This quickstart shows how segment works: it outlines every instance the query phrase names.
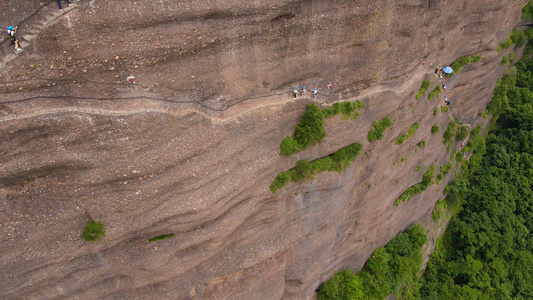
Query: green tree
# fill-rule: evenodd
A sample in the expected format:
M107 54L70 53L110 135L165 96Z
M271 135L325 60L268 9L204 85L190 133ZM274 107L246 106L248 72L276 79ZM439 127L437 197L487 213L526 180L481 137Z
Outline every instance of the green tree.
M91 219L85 226L84 230L81 236L82 238L88 242L98 241L102 239L105 234L106 229L104 225L100 222L95 222Z

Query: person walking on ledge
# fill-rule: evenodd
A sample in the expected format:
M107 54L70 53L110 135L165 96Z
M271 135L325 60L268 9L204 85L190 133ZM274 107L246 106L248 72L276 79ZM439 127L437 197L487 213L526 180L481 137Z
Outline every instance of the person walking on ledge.
M19 26L12 27L14 26L8 26L8 30L7 33L12 45L15 45L15 49L18 51L20 51L21 50L18 39L17 39L15 34L16 34L18 27Z
M57 0L58 6L60 10L62 10L61 1L62 0ZM64 0L66 1L68 5L69 5L73 4L68 0Z

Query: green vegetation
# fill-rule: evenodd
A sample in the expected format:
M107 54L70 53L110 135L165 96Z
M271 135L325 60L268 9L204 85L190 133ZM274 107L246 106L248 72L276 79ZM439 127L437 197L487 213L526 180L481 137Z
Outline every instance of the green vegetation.
M81 236L82 238L88 242L98 241L102 239L105 235L106 228L105 227L101 222L95 222L91 219L85 226L84 230Z
M450 157L450 161L451 163L454 159L455 161L456 156L458 152L458 149L454 149Z
M171 233L172 234L167 234L158 236L148 239L148 242L152 242L160 240L168 239L174 237L175 234Z
M513 64L516 60L517 58L516 53L512 52L511 52L507 58L506 56L502 57L501 65L502 64L510 65Z
M448 125L443 135L443 139L442 142L446 144L448 144L453 143L453 140L452 140L455 135L456 130L458 125L456 121L451 121Z
M440 94L442 90L440 85L437 85L433 91L428 95L428 99L431 100L436 97Z
M518 46L516 47L521 47L526 43L527 39L525 32L516 28L514 28L510 34L508 40L499 44L497 51L501 51L503 49L508 48L514 45Z
M372 142L376 140L381 140L383 137L383 132L389 127L393 125L392 121L387 117L385 117L385 118L379 121L374 121L373 126L370 130L367 137L368 141Z
M435 126L432 126L431 130L431 134L435 134L439 132L440 131L440 127L437 125L433 125Z
M416 122L408 129L408 133L401 136L396 139L394 143L397 144L401 144L410 137L414 134L419 127L419 123L417 122Z
M407 161L407 155L404 156L399 160L393 163L393 167L394 166L405 161L406 159Z
M420 148L425 147L426 143L426 141L422 141L420 142L416 145Z
M340 173L343 169L351 165L352 162L359 153L362 148L362 144L354 143L339 150L330 155L313 161L299 160L294 168L285 172L279 173L274 181L270 186L271 193L276 193L290 181L295 182L300 182L305 180L312 179L315 174L325 171L335 171Z
M319 107L312 103L307 106L307 111L303 113L301 120L296 126L294 133L294 138L286 137L282 142L280 146L282 155L291 155L309 147L310 145L321 141L326 135L323 122L323 115Z
M436 116L437 116L439 109L437 106L433 111L433 115Z
M440 173L437 175L436 180L436 184L439 184L443 177L449 173L453 166L454 165L450 162L449 162L444 165L440 167Z
M442 112L446 112L449 111L449 106L441 106L440 109Z
M417 274L422 264L422 254L421 250L422 246L427 240L426 234L420 224L416 224L404 230L405 232L398 233L386 246L377 248L364 266L362 270L354 274L348 270L343 270L337 273L330 279L322 284L317 294L318 300L326 300L349 299L353 300L368 299L384 299L391 294L399 295L399 288L410 286L415 282Z
M528 45L523 59L517 63L517 72L513 75L508 74L501 79L494 92L489 111L493 112L493 128L488 134L485 141L479 134L481 129L477 127L472 130L469 141L463 150L473 152L469 159L462 164L460 177L445 187L446 203L454 209L455 214L450 223L448 229L437 245L436 251L432 254L423 277L410 289L411 295L406 299L533 299L533 190L533 157L531 149L533 149L533 77L530 70L533 70L533 59Z
M331 117L335 115L341 114L344 119L355 120L359 114L359 110L365 106L365 104L358 100L353 102L348 101L335 103L333 106L327 107L322 110L319 107L312 103L307 106L307 111L303 113L301 120L296 126L294 133L294 137L289 136L283 139L280 146L280 154L282 155L289 156L307 148L311 145L320 142L326 135L323 119Z
M415 97L417 99L418 99L426 93L427 89L431 86L431 82L424 79L419 90Z
M421 170L422 168L421 164L420 166L419 166L413 171L416 172L417 172Z
M465 126L460 126L457 131L455 138L456 138L456 141L461 141L467 138L468 136L469 130L469 126L463 125Z
M332 106L322 109L323 117L328 118L340 114L342 115L343 119L355 120L359 115L359 110L366 105L362 102L358 100L357 101L351 102L347 101L334 103Z
M528 1L528 2L522 9L522 13L521 18L525 20L528 20L533 19L533 3L532 1Z
M432 212L432 219L433 221L437 221L441 217L443 212L447 205L446 206L446 202L439 199L440 200L437 200L434 208Z
M459 58L454 62L452 64L453 73L449 74L446 74L446 76L452 76L458 73L459 73L462 68L470 63L475 63L479 61L482 57L478 55L473 55L469 57L468 56Z
M426 190L429 185L431 184L434 174L435 170L435 166L431 165L428 169L423 175L423 177L422 182L421 182L410 187L405 191L395 200L394 205L395 206L397 206L402 202L410 199L417 194L421 193Z

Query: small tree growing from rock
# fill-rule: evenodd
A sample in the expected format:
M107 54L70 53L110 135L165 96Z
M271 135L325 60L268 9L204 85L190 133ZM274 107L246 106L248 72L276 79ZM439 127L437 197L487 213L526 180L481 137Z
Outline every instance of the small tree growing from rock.
M99 241L105 234L106 227L100 222L95 222L91 219L85 226L84 230L81 236L82 238L88 242Z

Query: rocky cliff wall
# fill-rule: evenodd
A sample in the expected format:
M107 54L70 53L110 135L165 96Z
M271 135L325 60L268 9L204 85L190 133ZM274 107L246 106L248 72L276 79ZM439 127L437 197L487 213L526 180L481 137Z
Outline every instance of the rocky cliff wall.
M21 22L19 32L25 50L13 57L8 43L1 44L4 58L1 68L0 149L1 298L238 299L311 299L317 286L340 268L360 269L372 251L414 222L432 227L430 212L449 178L395 208L392 203L405 189L421 180L422 174L431 164L439 166L450 160L441 133L432 136L429 129L436 123L443 131L451 117L476 126L487 121L476 116L487 104L498 75L505 71L496 48L520 19L521 1L117 1L84 1L61 12L49 1L21 7L7 1L1 5L22 16L2 15L3 21ZM335 117L325 121L327 136L322 143L291 157L279 156L279 142L291 133L310 99L290 99L289 90L302 85L319 88L318 106L327 106L341 99L358 99L367 104L355 122ZM301 184L290 183L275 195L267 189L277 173L291 169L298 159L317 159L356 141L363 144L362 154L343 173L321 173L312 181ZM437 85L433 63L449 64L459 57L480 54L483 60L465 67L459 74L446 79L452 110L433 116L433 111L443 100L414 97L424 78ZM108 232L102 241L88 244L79 237L89 218L105 223ZM381 141L370 143L365 139L373 121L387 116L395 123ZM415 122L421 123L417 133L401 146L392 142ZM174 238L147 244L148 238L174 232ZM137 86L124 82L127 75L136 75ZM426 147L415 150L419 141L427 141ZM224 102L215 101L222 94Z

